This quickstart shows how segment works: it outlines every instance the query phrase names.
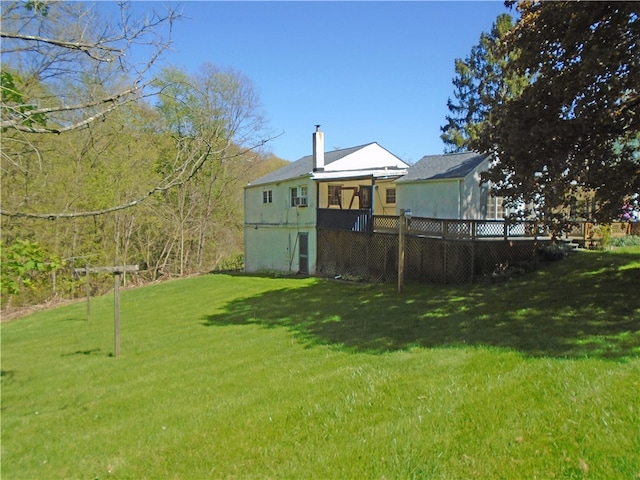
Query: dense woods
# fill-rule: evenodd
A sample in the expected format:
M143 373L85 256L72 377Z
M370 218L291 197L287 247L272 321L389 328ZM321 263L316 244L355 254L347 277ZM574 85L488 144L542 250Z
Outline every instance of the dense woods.
M174 10L135 20L123 4L121 17L103 25L93 8L76 2L3 2L2 9L2 308L75 295L83 278L74 278L73 269L89 265L140 264L139 281L241 266L242 262L242 186L284 163L268 152L269 133L254 86L241 72L208 64L195 73L187 73L175 67L155 65L171 39L159 35L180 19ZM138 44L154 50L142 57L134 50ZM110 284L106 279L93 279L95 288Z

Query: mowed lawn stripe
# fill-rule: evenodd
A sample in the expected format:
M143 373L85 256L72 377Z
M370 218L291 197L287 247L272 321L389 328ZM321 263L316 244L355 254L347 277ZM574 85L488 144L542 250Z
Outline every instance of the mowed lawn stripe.
M640 473L640 358L640 300L629 292L640 291L640 250L629 249L614 253L583 253L508 283L459 286L408 285L400 296L391 285L366 285L307 279L214 275L172 281L121 292L121 356L113 357L113 297L92 298L92 318L87 323L84 303L66 306L2 324L2 479L55 478L636 478Z

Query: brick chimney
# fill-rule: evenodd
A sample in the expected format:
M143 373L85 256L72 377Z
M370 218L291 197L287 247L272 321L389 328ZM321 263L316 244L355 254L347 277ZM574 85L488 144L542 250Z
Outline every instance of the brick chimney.
M320 171L324 171L324 135L322 131L320 131L320 125L316 125L316 131L312 134L313 142L313 171L316 172Z

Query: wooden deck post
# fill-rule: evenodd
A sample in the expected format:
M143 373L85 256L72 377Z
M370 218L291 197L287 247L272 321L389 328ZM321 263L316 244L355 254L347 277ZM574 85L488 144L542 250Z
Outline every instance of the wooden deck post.
M398 241L399 245L398 252L398 293L402 293L404 285L405 252L405 239L406 221L405 210L401 208L399 219L399 232Z
M119 356L120 352L120 318L119 314L120 308L119 292L120 282L120 278L121 272L115 270L114 275L114 356Z
M91 320L90 319L90 275L89 264L87 263L85 267L86 286L87 308L87 321Z

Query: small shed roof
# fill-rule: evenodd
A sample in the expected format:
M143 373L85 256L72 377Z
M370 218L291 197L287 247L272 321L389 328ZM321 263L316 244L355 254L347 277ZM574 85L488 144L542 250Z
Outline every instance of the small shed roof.
M464 178L488 158L487 156L476 152L466 152L462 153L435 155L428 155L423 157L417 162L409 168L407 175L400 178L395 182L408 182L449 179L457 179Z

